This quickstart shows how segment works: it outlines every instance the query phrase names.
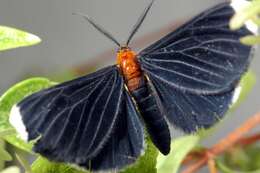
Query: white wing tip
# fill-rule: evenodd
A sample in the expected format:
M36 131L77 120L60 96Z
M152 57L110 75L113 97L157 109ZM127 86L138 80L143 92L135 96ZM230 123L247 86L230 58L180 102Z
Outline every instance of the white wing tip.
M249 5L250 3L249 1L245 0L232 0L230 5L231 5L232 8L237 12L242 9ZM245 21L245 25L249 31L250 30L253 34L257 35L258 33L258 27L253 21L249 20L246 23Z
M15 128L19 135L21 139L25 140L23 141L28 141L28 133L24 124L22 118L20 111L20 108L15 105L14 105L11 110L10 114L9 119L10 124Z
M239 86L235 89L234 94L232 100L232 104L230 105L234 105L238 100L242 90L242 88L243 87Z

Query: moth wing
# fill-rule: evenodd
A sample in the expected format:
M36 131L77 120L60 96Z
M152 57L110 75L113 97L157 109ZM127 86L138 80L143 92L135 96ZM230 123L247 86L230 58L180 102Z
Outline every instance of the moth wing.
M134 164L138 157L144 153L145 144L144 137L144 130L137 110L130 96L126 90L124 93L124 101L118 116L119 118L115 125L115 129L108 140L108 141L104 146L102 150L96 157L92 159L78 164L81 167L89 169L94 171L98 170L102 170L116 172L127 165Z
M162 82L156 78L151 78L150 81L154 87L154 91L156 94L157 100L162 104L164 114L169 123L170 127L180 129L186 133L191 133L203 128L206 129L210 127L222 119L225 114L232 104L235 102L239 95L241 87L234 88L229 91L224 92L216 94L207 95L184 92L175 88L168 84Z
M250 23L238 30L233 31L229 29L229 21L234 14L236 9L242 5L245 5L246 1L242 0L237 0L232 3L223 3L203 12L181 27L150 46L139 53L139 61L141 66L156 94L157 101L161 104L166 117L170 124L188 133L194 132L200 128L209 128L223 117L230 106L239 95L239 91L238 82L247 69L251 59L251 53L252 47L241 44L238 40L243 36L257 32L257 29Z
M155 78L163 83L167 84L180 91L196 94L215 94L221 92L228 91L234 87L239 81L242 75L247 69L251 59L251 51L252 47L241 44L239 40L242 37L256 31L253 24L249 23L246 26L234 31L229 29L229 21L235 12L236 6L235 2L240 2L244 0L237 0L232 4L228 3L223 3L212 8L202 13L176 30L150 46L139 53L139 61L143 70L151 79Z
M28 141L39 138L34 147L34 151L46 157L51 160L65 162L79 165L90 160L94 160L93 164L98 169L104 167L107 169L109 168L120 167L132 161L126 159L121 162L116 162L106 163L107 165L102 166L100 162L98 154L103 153L108 155L103 155L104 158L112 157L117 154L113 151L106 151L106 149L111 149L120 150L121 154L135 158L139 155L142 149L140 142L143 143L143 133L142 128L132 104L124 92L124 86L123 79L116 66L112 66L86 76L52 87L29 96L13 107L10 117L11 123L15 125L19 117L22 121L21 123L29 134L25 135ZM122 107L126 107L124 114L121 112ZM123 125L128 125L129 129L125 126L122 128ZM20 127L16 127L19 133ZM133 117L129 116L133 113ZM118 159L112 161L119 161ZM128 144L127 142L133 142Z

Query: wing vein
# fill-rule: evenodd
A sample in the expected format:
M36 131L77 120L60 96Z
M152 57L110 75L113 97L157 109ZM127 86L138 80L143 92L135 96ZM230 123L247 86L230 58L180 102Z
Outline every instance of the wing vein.
M175 74L179 76L181 76L188 79L193 80L197 82L198 82L208 85L215 87L217 86L218 88L219 86L218 84L203 80L193 77L189 76L185 74L183 74L174 70L163 68L165 67L157 66L155 65L148 62L147 61L147 66L148 64L154 68L163 70L164 71L169 72ZM164 79L155 74L152 74L159 77L159 79L163 80ZM148 68L147 71L149 71Z
M86 99L84 99L80 100L80 101L75 103L71 106L69 106L60 111L55 118L51 121L49 126L48 127L44 132L44 133L48 134L49 132L49 131L54 124L59 118L63 113L72 107L76 106L80 103L84 101ZM98 84L102 83L103 80L99 80L101 81L97 84L100 85Z
M220 77L218 78L224 79L224 76L221 75L214 72L215 71L210 71L204 68L197 66L193 64L178 60L170 59L166 60L162 59L158 59L152 58L154 59L150 59L150 61L159 62L167 62L175 64L181 64L186 66L192 68L208 73L213 76Z
M98 102L100 98L103 94L107 88L108 84L109 86L110 80L114 77L112 76L111 76L104 87L103 88L100 92L96 99L95 98L95 103L94 105ZM95 140L97 133L97 131L99 131L98 127L99 128L97 125L97 129L90 143L89 144L88 148L86 149L86 153L90 154L88 153L91 151L89 151L93 144ZM90 118L90 120L96 107L94 106L92 106L89 116ZM85 125L87 126L85 126L83 134L85 134L88 128L88 124ZM101 113L101 116L100 116L98 124L100 124L101 121L103 116L102 115ZM104 105L105 107L102 107L103 110L102 111L103 113L104 110L106 106L106 104ZM106 102L107 104L107 100L108 100L107 98ZM80 143L82 143L81 141Z
M96 138L98 133L100 130L102 121L104 121L103 116L104 118L104 114L106 110L106 109L111 98L112 94L113 93L116 86L116 77L113 82L113 84L107 100L105 104L104 109L102 111L100 120L98 124L97 129L94 136L94 140ZM101 146L102 144L101 142L97 148L99 148L100 144ZM93 153L97 152L95 151L97 150L93 151ZM93 147L93 142L92 145Z
M202 42L201 46L202 45L207 44L207 43L222 42L227 42L236 43L240 43L240 41L235 39L227 38L216 38L218 39L213 39Z
M220 29L228 28L229 23L227 21L227 23L216 25L205 26L201 26L191 27L190 30L200 30L198 31L209 29L218 29L222 28Z
M226 71L231 71L231 70L227 68L224 66L223 66L209 62L210 61L204 61L204 60L199 58L199 57L192 55L182 52L180 52L182 55L187 56L188 56L188 57L200 62L206 64L204 65L209 65Z
M233 58L240 58L240 56L236 56L235 54L230 53L219 50L206 47L202 46L201 47L199 46L195 46L193 47L187 48L180 51L176 51L179 53L182 53L187 51L197 49L201 49L205 51L205 50L211 52L212 52L222 55L224 55L226 59L226 57Z
M68 154L71 149L78 135L80 128L81 125L83 120L84 113L86 109L87 102L85 102L83 106L83 108L81 112L79 121L74 134L73 137L68 146L67 152Z

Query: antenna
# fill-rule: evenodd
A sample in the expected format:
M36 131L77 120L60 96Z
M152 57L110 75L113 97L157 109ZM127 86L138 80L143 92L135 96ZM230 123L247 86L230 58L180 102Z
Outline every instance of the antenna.
M131 40L142 24L147 15L155 0L151 0L151 1L148 5L144 10L141 15L138 19L136 23L133 27L128 38L126 42L126 46L128 46Z
M107 31L101 26L99 25L92 19L88 16L84 14L80 13L73 13L73 15L78 15L82 17L86 20L101 33L106 36L109 40L113 41L114 43L120 47L121 46L119 42L111 35L113 34L111 34Z

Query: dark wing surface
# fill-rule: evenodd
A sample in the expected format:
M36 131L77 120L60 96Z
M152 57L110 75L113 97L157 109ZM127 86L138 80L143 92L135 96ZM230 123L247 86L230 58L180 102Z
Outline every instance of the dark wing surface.
M120 169L127 165L133 164L137 160L140 155L144 153L144 132L142 123L141 123L139 115L133 102L128 93L125 90L123 104L119 113L119 120L116 122L114 131L102 150L96 157L90 160L79 163L80 166L94 171L97 170L105 170L113 172L117 172Z
M202 13L175 31L171 33L139 53L139 60L142 69L155 89L165 111L166 116L170 123L186 132L191 132L195 131L199 128L207 128L211 126L220 119L221 119L232 103L232 101L238 94L235 90L241 77L246 71L251 59L250 55L252 48L244 45L239 42L240 38L251 33L252 28L247 26L235 31L229 30L229 21L235 12L232 6L228 3L222 3ZM237 0L236 2L243 0Z
M229 30L229 22L235 11L234 10L229 3L222 3L202 13L175 31L171 33L139 53L139 60L142 68L149 77L156 78L162 82L166 83L177 89L187 92L201 94L210 94L217 93L228 90L232 87L237 84L241 76L246 70L250 61L250 57L251 47L241 44L239 39L245 35L252 34L250 30L245 27L235 31Z
M239 87L237 90L233 89L227 92L211 95L195 94L186 92L182 92L181 90L176 89L168 84L163 83L155 78L152 79L154 87L165 110L167 119L175 128L180 129L187 133L191 133L196 131L202 128L208 128L210 127L221 119L229 108L231 104L235 101L234 96L235 92L239 92Z
M132 162L132 158L140 154L142 147L137 143L143 141L141 125L136 115L135 110L124 93L125 92L123 79L116 66L111 66L91 74L47 89L34 94L26 98L15 107L10 116L18 116L14 114L19 114L28 134L28 141L40 137L34 147L35 152L39 153L51 160L65 162L73 164L80 165L84 163L87 169L86 163L93 159L93 163L97 169L105 168L110 169L124 165ZM105 158L119 157L115 150L120 150L119 154L131 157L130 161L125 158L125 160L121 159L121 163L116 162L118 158L109 162L107 161L106 165L102 167L99 154L103 153L102 157ZM127 115L134 113L133 118ZM112 151L104 151L108 149Z

